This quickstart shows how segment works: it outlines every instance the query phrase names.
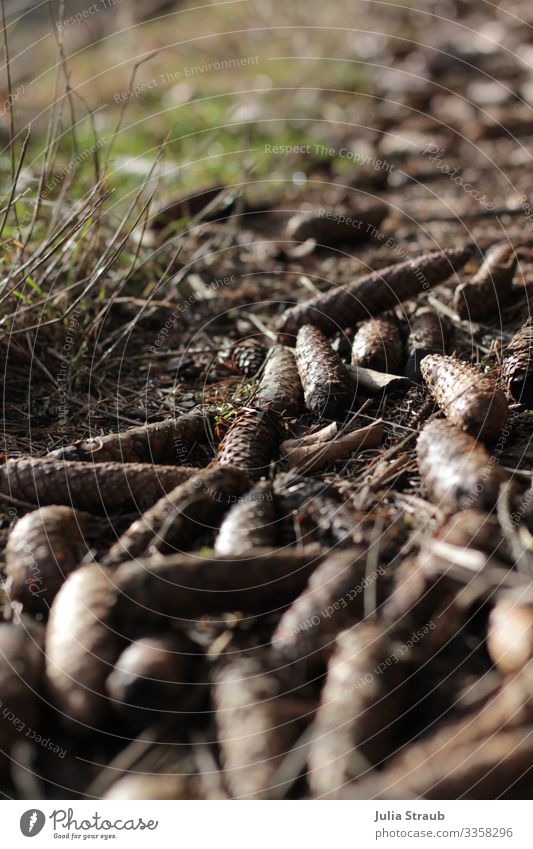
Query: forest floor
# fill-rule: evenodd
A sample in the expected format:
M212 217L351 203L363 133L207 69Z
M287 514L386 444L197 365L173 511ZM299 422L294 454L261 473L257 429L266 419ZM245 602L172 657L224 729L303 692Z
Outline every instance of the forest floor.
M235 342L253 339L270 349L285 310L333 287L345 286L361 275L428 252L473 245L472 259L447 281L392 309L406 343L413 314L430 305L454 331L449 351L498 381L503 349L529 315L533 281L533 181L531 163L533 68L533 17L526 1L491 6L455 0L424 5L358 1L349 15L344 2L292 4L256 0L213 4L201 9L171 8L152 21L139 20L125 3L75 20L76 10L52 23L30 14L8 28L12 77L1 128L4 198L1 225L3 253L0 334L3 368L3 454L10 458L42 455L83 438L99 436L205 407L212 415L212 429L194 464L207 467L233 420L252 403L260 375L243 376L230 356ZM309 500L332 495L354 514L349 543L370 546L378 526L385 560L392 551L412 556L446 516L421 487L415 440L424 422L438 409L425 385L415 384L368 399L362 392L351 410L350 428L384 420L385 442L297 480L278 457L269 474L288 477L282 539L297 547L303 527L307 539L333 548L340 543L326 502L323 522L310 514ZM462 321L452 304L455 288L477 270L488 247L505 241L515 247L518 263L511 294L485 322ZM378 200L388 211L376 230L328 245L328 238L300 241L291 237L289 222L299 211L357 218L361 207ZM530 483L533 454L530 411L513 402L511 436L498 448L497 461L524 492ZM463 644L474 654L475 673L492 668L475 623ZM329 419L307 412L287 423L284 438L296 438ZM347 325L333 339L334 348L348 361L356 325ZM3 538L26 508L3 503ZM215 535L206 533L197 547L209 552ZM448 697L467 687L458 672ZM87 777L71 774L72 787L87 787Z

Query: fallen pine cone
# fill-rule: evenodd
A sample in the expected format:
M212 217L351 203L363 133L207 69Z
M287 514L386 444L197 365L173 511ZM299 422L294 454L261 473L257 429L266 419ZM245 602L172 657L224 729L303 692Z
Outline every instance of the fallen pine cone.
M533 756L533 724L506 731L495 731L492 735L461 746L448 747L441 745L437 748L426 743L426 756L419 764L391 765L377 776L350 785L340 791L336 798L349 799L472 799L529 798L528 776Z
M481 374L471 365L452 357L436 355L428 355L421 363L421 371L426 384L449 421L476 437L488 442L493 442L499 437L507 422L509 410L505 396L490 377Z
M408 340L407 339L408 357L405 372L412 380L419 382L421 377L420 364L424 357L431 354L448 354L454 333L453 325L446 317L442 317L437 311L429 307L423 307L417 311L411 319Z
M56 706L66 720L72 720L80 724L79 733L87 733L101 726L108 708L105 683L125 645L125 641L115 628L111 618L115 596L115 583L113 574L96 565L91 565L82 568L71 574L57 595L52 606L46 632L46 669L48 689Z
M435 252L391 266L364 276L345 287L340 286L318 295L311 300L287 310L282 317L279 332L281 341L291 345L300 327L306 324L314 325L330 335L349 325L376 315L393 308L400 302L417 297L423 290L443 282L454 272L462 268L471 256L472 250L468 247Z
M364 589L379 579L382 569L366 575L367 553L357 549L347 549L329 556L320 564L310 577L308 585L283 615L272 638L272 647L277 654L293 660L302 660L310 668L322 666L332 653L338 633L362 618L364 614Z
M517 264L517 258L513 246L508 244L494 246L487 254L480 269L474 276L457 287L454 296L454 307L461 319L472 321L483 321L501 314L501 310L511 293L513 279Z
M207 415L201 412L192 411L176 418L132 428L125 431L84 440L51 452L46 456L57 460L132 463L143 462L161 464L184 463L196 443L205 443L209 432Z
M390 756L400 742L399 732L403 713L409 701L409 685L406 679L408 663L399 646L377 624L358 624L338 636L336 649L329 662L328 673L316 719L315 733L309 756L309 783L314 796L339 792L344 784L359 777L372 765L377 765Z
M349 410L354 398L355 387L351 376L339 356L333 349L321 330L310 325L305 325L299 329L296 346L296 360L303 387L305 404L309 411L318 416L328 415L333 417Z
M469 711L458 719L446 722L431 733L409 746L400 754L395 756L383 772L370 776L359 783L347 787L340 795L351 798L463 798L463 793L467 792L469 798L474 798L471 794L486 793L479 798L498 798L497 784L504 791L510 788L511 782L505 787L506 775L500 783L498 761L494 759L492 770L488 761L494 754L490 741L502 732L509 736L516 731L516 740L524 739L523 730L533 722L533 708L531 672L526 669L517 676L510 678L479 708ZM494 750L503 749L499 741ZM480 780L484 788L480 788L476 779ZM488 770L485 782L484 768ZM521 777L517 769L516 778Z
M484 447L471 436L455 427L449 422L441 420L433 420L425 425L418 439L417 448L419 469L422 481L433 502L452 511L462 510L471 507L483 510L491 510L496 505L501 485L509 480L506 474L497 464Z
M12 600L22 603L26 611L33 614L47 612L56 594L70 573L77 568L101 532L97 520L91 515L62 506L49 506L27 514L18 521L9 535L6 551L6 573L8 578L7 593Z
M266 349L263 344L257 340L251 339L235 344L230 351L229 360L234 367L242 374L247 377L252 377L257 373L263 364L267 353Z
M372 237L386 216L388 211L387 205L381 202L375 202L364 205L350 213L337 211L332 209L322 209L317 212L300 212L291 217L286 228L285 238L292 241L303 242L312 239L320 246L333 246L344 243L357 243Z
M249 490L251 484L245 472L233 467L216 465L199 471L160 499L127 529L112 547L102 562L106 565L115 565L142 556L179 550L181 546L190 548L195 540L207 530L212 530L237 499Z
M389 623L397 633L415 633L421 622L432 622L434 626L423 639L429 654L438 650L456 636L461 627L463 621L458 612L456 602L457 596L463 586L448 576L447 569L437 573L424 561L425 554L419 554L415 559L407 558L394 571L394 589L381 607L381 612L384 620Z
M230 465L243 470L254 480L260 478L266 471L276 452L279 441L278 428L270 412L259 410L246 410L236 416L224 438L217 449L217 462L221 465Z
M278 530L276 525L277 513L272 486L270 482L259 484L252 489L234 506L230 510L221 524L219 532L215 541L214 549L217 554L229 555L233 554L240 555L258 548L273 548L278 540Z
M123 630L135 628L138 620L168 625L174 620L189 621L205 614L216 614L235 610L266 613L293 600L304 587L310 574L322 557L321 549L315 545L300 549L258 550L241 557L230 556L202 557L195 555L174 555L152 558L124 564L113 576L117 589L116 614Z
M177 630L170 633L144 637L130 644L119 657L107 681L107 691L113 708L136 733L147 727L162 722L180 725L193 701L190 694L201 689L191 685L193 669L199 658L198 650L194 643Z
M382 317L365 321L358 329L355 335L352 346L352 364L360 367L367 368L380 372L396 373L401 370L404 360L404 349L402 337L398 323L394 318Z
M33 459L9 459L0 469L0 492L3 498L35 505L66 505L77 509L100 513L116 512L131 507L147 507L152 505L164 494L199 471L194 467L154 466L149 464L89 463L41 458Z
M277 344L269 353L265 365L264 371L254 398L254 406L293 419L299 412L303 404L303 390L293 350Z
M515 335L505 350L501 369L503 379L510 394L514 400L523 404L528 408L533 408L533 323L529 319Z
M38 730L39 708L38 696L43 672L43 654L41 629L34 624L27 627L25 623L17 624L0 622L0 695L2 710L0 717L0 776L7 776L11 770L10 753L20 738L21 742L28 732Z
M288 753L312 718L316 707L316 700L295 689L289 677L263 657L244 657L228 661L222 660L221 667L214 672L213 693L218 742L225 780L233 798L265 798L276 785L276 774Z

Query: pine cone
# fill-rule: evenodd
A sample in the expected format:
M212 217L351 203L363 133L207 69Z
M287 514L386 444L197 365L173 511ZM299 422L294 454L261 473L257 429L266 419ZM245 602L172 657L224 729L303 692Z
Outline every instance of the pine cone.
M10 774L12 764L9 759L9 753L18 741L17 727L13 722L22 723L22 729L38 729L39 701L38 694L41 687L43 667L43 650L41 644L41 629L32 624L30 634L27 625L2 622L0 626L0 690L2 702L2 712L0 716L0 774L4 777ZM10 718L10 714L14 715L14 720Z
M533 408L533 322L529 319L515 335L507 347L502 364L502 375L509 392L515 401L520 402L529 409Z
M105 565L115 565L139 557L158 553L171 553L192 548L197 538L208 530L213 530L237 498L249 490L251 482L242 470L225 465L215 464L196 473L160 499L128 528L114 544L103 561Z
M269 481L257 485L241 498L237 504L229 511L221 525L214 547L217 554L242 554L257 548L275 547L278 535L276 508L272 486Z
M230 357L230 361L235 368L246 377L252 377L257 373L263 364L267 352L265 347L258 341L253 339L237 343L231 350Z
M430 354L444 354L448 353L454 334L453 326L449 320L430 307L423 307L417 311L411 320L407 344L408 352L408 358L405 373L412 380L420 382L421 377L420 364L423 358Z
M373 236L388 212L388 207L383 202L375 202L370 204L361 204L359 209L353 211L321 210L317 212L303 212L295 214L289 221L286 228L286 238L298 242L302 242L312 238L320 246L332 246L343 243L347 244L360 242Z
M364 322L357 331L354 338L352 348L352 364L357 366L394 374L400 373L404 360L404 346L398 322L394 318L382 317Z
M106 679L125 646L125 641L115 628L111 616L115 594L113 574L95 565L83 567L71 574L57 595L52 606L46 634L46 656L48 688L56 705L65 716L82 724L87 732L100 727L109 708L105 686Z
M276 425L269 412L257 410L246 410L238 415L231 425L228 431L217 450L217 460L220 465L231 465L244 471L253 479L257 479L265 474L278 446L279 436Z
M258 408L269 410L273 413L293 419L299 412L303 403L303 390L293 351L281 345L276 345L269 353L261 380L254 399L254 405Z
M11 599L22 603L26 611L33 613L47 613L52 601L69 574L77 567L101 534L100 523L94 516L63 506L48 506L28 514L21 518L10 533L6 549L6 573L8 577L7 591Z
M190 686L194 666L200 659L197 647L185 635L176 630L167 634L159 634L137 640L129 645L119 657L106 685L114 710L123 717L134 732L138 732L155 722L179 724L185 721L184 708L185 702L192 706L194 689L199 692L201 688Z
M326 558L313 573L306 588L283 615L272 638L272 644L275 652L288 658L302 661L310 668L320 669L333 651L335 638L340 631L362 618L364 614L364 591L367 560L367 550L362 554L360 549L348 549Z
M117 462L126 463L143 462L161 464L183 463L196 443L204 443L209 433L208 416L200 411L192 411L176 418L132 428L121 432L84 440L49 453L46 457L70 461Z
M501 485L508 480L506 473L495 462L486 449L471 436L455 427L449 422L441 420L433 420L425 425L419 437L417 445L418 462L421 478L433 502L452 511L456 511L472 507L484 510L491 510L497 502Z
M355 384L351 375L320 329L310 325L304 325L298 332L296 351L296 359L304 391L305 404L310 411L318 416L327 415L332 416L347 412L350 408L355 395Z
M240 657L229 662L223 660L214 675L213 694L218 740L226 782L233 798L260 798L265 796L272 785L277 770L290 750L312 718L316 705L315 700L294 689L294 683L286 673L273 667L266 657Z
M306 324L311 324L323 330L329 336L345 327L393 308L400 302L416 297L424 291L442 282L464 265L471 256L472 249L468 246L463 248L432 252L364 276L345 287L341 286L329 290L316 296L311 300L287 310L282 317L280 328L280 341L292 345L299 328Z
M114 512L133 507L148 507L155 503L163 494L189 478L199 470L190 467L170 466L135 463L95 463L57 460L46 457L10 459L0 469L0 492L7 498L38 505L51 505L60 504L91 512L105 513Z
M457 546L461 548L470 548L481 551L489 557L495 557L509 560L511 556L508 544L505 539L497 516L475 509L467 509L453 515L436 532L435 537L450 545Z
M456 720L446 722L435 731L430 731L395 757L383 771L374 773L361 781L347 786L340 794L345 799L391 799L391 795L399 799L411 798L434 799L492 799L499 798L511 789L515 794L521 780L527 785L533 751L531 681L523 674L524 681L515 676L510 677L480 709L470 711Z
M497 440L506 424L509 414L509 409L505 396L490 377L479 373L477 369L469 364L451 356L429 355L422 360L421 367L422 375L429 389L449 421L476 437L488 442Z
M457 287L454 296L454 307L462 320L481 321L501 315L501 310L511 293L513 279L517 264L517 259L513 246L508 244L494 246L488 253L481 267L473 277Z
M292 601L303 589L312 571L321 560L322 553L316 545L298 549L259 549L241 556L216 556L204 558L197 554L158 556L123 564L114 574L115 588L115 619L119 633L127 633L137 637L140 622L144 625L155 624L159 627L184 619L188 621L204 615L236 611L268 613Z
M408 680L411 663L400 652L403 647L395 643L386 630L375 624L360 624L341 633L328 667L328 674L316 720L316 727L309 758L309 782L314 795L335 794L347 782L355 779L368 770L368 762L375 765L391 754L398 745L402 716L409 703L410 687Z

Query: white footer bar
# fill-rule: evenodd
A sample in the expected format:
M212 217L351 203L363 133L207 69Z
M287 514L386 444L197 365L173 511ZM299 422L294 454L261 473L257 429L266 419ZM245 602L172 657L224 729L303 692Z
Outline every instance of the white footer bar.
M425 849L452 846L456 849L485 846L499 848L531 849L533 842L529 802L397 801L389 802L293 801L271 802L241 801L50 801L4 801L0 810L2 826L2 845L8 847L45 847L66 844L133 847L150 846L159 849L170 847L201 849L212 846L218 849L284 849L291 847L339 846L343 849L366 849L370 846L383 847L404 847Z

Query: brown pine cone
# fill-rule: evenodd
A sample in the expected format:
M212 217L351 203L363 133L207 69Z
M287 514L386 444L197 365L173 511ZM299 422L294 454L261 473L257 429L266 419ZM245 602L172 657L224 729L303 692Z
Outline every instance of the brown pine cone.
M380 577L377 571L371 576L366 574L367 552L355 548L335 553L325 559L312 574L308 585L283 615L272 638L272 647L279 656L302 661L308 668L319 668L327 661L335 646L335 638L340 631L362 618L364 614L364 588Z
M292 345L299 328L306 324L311 324L322 329L329 336L349 325L394 308L398 303L416 297L425 290L442 282L466 263L473 252L469 245L463 248L434 252L390 266L359 278L347 286L339 286L318 295L305 303L296 305L285 312L281 319L279 331L280 341Z
M355 335L352 347L352 364L360 367L369 368L377 371L398 374L403 366L404 356L404 346L398 322L394 318L382 317L375 319L371 319L360 326Z
M220 465L231 465L246 472L253 479L257 479L266 473L279 444L279 433L275 422L269 412L260 410L246 410L237 415L219 446L217 450L217 460Z
M299 412L303 404L303 390L293 350L277 344L269 353L261 379L254 398L254 406L288 418L294 418Z
M502 366L502 376L509 392L515 401L520 402L529 409L533 407L533 322L529 319L515 335L507 347L504 356Z
M481 551L488 556L511 561L512 559L508 544L505 539L498 517L493 513L488 513L475 509L467 509L453 515L439 528L435 535L437 539L441 540L448 544L462 548L470 548Z
M236 468L216 464L200 471L165 495L133 522L114 544L102 562L106 565L115 565L142 556L191 549L198 538L208 530L213 530L237 498L247 492L251 485L246 473Z
M115 628L111 615L114 608L115 590L113 575L98 565L90 565L82 568L71 574L57 595L52 606L46 634L46 668L48 688L53 700L63 716L79 722L78 733L89 732L100 726L109 707L105 687L106 680L125 646L125 641Z
M417 311L410 321L409 334L407 342L408 358L405 373L410 379L420 382L421 377L420 364L423 358L430 354L445 354L449 352L454 334L454 328L449 320L430 307L423 307Z
M347 412L350 408L355 395L355 387L354 380L342 361L320 329L306 324L298 332L296 348L296 359L304 391L305 404L312 413L318 416L326 415L331 416Z
M267 656L238 657L228 662L223 659L214 674L213 695L218 740L225 779L233 798L264 798L273 786L276 772L296 741L312 719L316 705L315 700L298 690L287 673L274 667Z
M265 347L257 340L252 339L240 342L233 346L230 355L230 361L237 370L246 377L252 377L257 373L263 364L267 352Z
M323 556L317 545L298 549L258 549L240 556L213 556L204 558L196 554L159 556L123 564L114 574L114 581L117 630L126 632L136 638L140 622L161 626L185 619L189 621L204 615L236 611L268 613L292 601L303 589L311 573ZM61 592L78 573L73 574Z
M377 766L397 748L402 716L409 702L410 687L407 670L411 667L407 655L402 653L403 646L396 643L380 625L361 623L339 634L335 651L329 662L327 678L316 719L316 729L309 757L309 781L313 795L336 794L345 783L367 772L369 763Z
M301 212L294 215L289 221L286 228L286 238L298 242L302 242L312 238L320 246L332 246L344 243L356 243L372 237L387 214L388 208L386 204L381 202L374 202L369 204L362 205L352 212L344 210L323 209L317 212Z
M195 644L178 630L165 634L158 634L137 640L130 644L119 657L106 685L113 709L122 716L134 731L139 731L155 723L167 723L179 726L183 721L187 706L192 706L194 701L193 692L202 688L190 686L194 667L199 661L198 649Z
M522 672L522 676L511 676L480 709L472 710L457 719L445 722L435 731L431 730L391 760L390 764L381 772L375 772L361 781L347 785L338 796L344 799L402 799L411 798L434 799L495 799L509 794L517 798L528 798L529 769L533 755L533 717L530 678Z
M509 414L508 404L503 393L496 385L494 380L486 375L480 374L476 368L452 356L430 355L423 359L421 366L422 375L429 389L449 421L476 437L488 442L497 440L506 424Z
M39 708L38 694L43 675L42 629L32 623L31 630L25 623L17 624L2 622L0 626L0 696L2 710L0 714L0 775L5 776L9 774L11 765L9 755L14 746L25 740L25 733L29 730L40 731L38 722Z
M12 600L21 602L28 613L46 613L60 588L70 573L78 567L83 558L102 535L101 523L94 516L63 506L49 506L27 514L18 521L9 535L6 551L6 573L8 577L7 593Z
M452 511L456 511L472 507L483 510L491 510L495 506L499 496L500 486L508 480L507 475L483 446L468 434L460 430L448 421L434 420L425 425L418 439L417 450L420 474L424 485L434 503Z
M161 464L183 463L196 443L205 443L210 432L208 415L200 411L193 411L177 417L133 428L120 432L84 440L49 453L46 457L64 460L75 460L99 462L115 462L126 463L143 462Z
M214 549L217 554L242 554L257 548L275 547L278 537L276 504L271 483L265 482L257 485L239 499L226 516L220 527L215 543Z
M474 276L457 287L454 296L454 307L462 320L481 321L501 315L501 309L509 298L512 288L512 284L517 264L517 259L513 245L503 244L494 247L488 252L481 267Z
M136 507L145 509L153 504L164 494L196 473L198 469L189 467L158 465L146 463L98 463L56 460L45 456L45 458L24 458L10 459L0 467L0 492L5 499L45 506L59 504L98 513L117 512L126 508Z

